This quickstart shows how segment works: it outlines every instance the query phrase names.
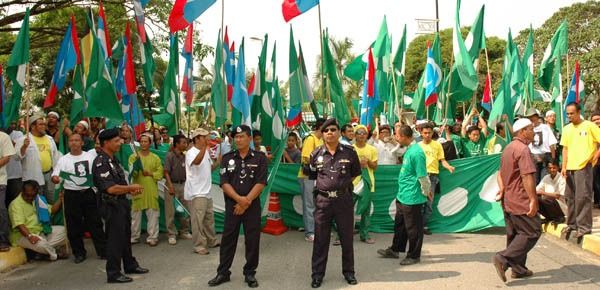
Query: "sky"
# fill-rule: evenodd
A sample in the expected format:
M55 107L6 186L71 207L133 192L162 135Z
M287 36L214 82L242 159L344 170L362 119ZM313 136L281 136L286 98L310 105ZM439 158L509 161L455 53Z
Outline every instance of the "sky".
M203 42L215 47L218 31L221 27L222 1L224 1L224 22L228 29L229 39L236 42L236 52L242 39L245 36L245 63L247 69L255 69L258 64L258 58L262 44L260 40L254 40L249 38L262 38L268 33L268 54L267 64L269 63L274 40L277 40L277 74L280 80L287 81L288 77L289 34L290 24L293 25L295 42L301 41L307 65L307 71L311 77L316 71L316 59L320 53L319 19L318 6L286 23L282 16L281 7L282 0L262 0L258 1L238 0L219 0L196 20L195 29L200 29ZM394 53L402 35L403 25L407 24L407 37L408 43L417 36L417 19L435 19L435 0L410 1L406 0L321 0L321 20L323 29L328 29L330 36L338 38L348 37L354 40L353 54L359 55L364 52L377 36L383 17L387 17L388 31L392 36L392 49ZM532 24L534 29L539 27L551 16L561 8L582 1L566 0L501 0L489 1L463 0L461 4L460 17L460 26L471 26L481 7L485 4L485 12L484 27L486 36L496 36L505 40L510 27L514 36ZM454 27L456 0L439 0L440 30ZM202 63L211 69L215 57L209 56Z

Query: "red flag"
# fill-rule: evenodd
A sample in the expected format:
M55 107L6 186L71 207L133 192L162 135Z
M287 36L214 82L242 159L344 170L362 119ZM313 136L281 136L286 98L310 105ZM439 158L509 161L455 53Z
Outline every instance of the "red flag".
M130 33L130 27L128 21L126 28L127 47L126 54L127 54L125 74L125 81L127 94L134 94L136 91L136 82L134 72L134 68L132 56L132 49Z
M576 91L575 89L576 97L576 101L579 105L580 101L580 74L578 62L576 59L576 65L575 69L576 77Z
M374 97L375 93L374 92L375 69L372 51L371 46L369 49L369 60L368 75L368 79L367 96L370 97Z
M486 83L483 95L483 103L486 104L491 103L490 92L490 83L489 74L486 78Z
M247 87L248 95L251 96L253 91L254 91L255 81L255 73L253 73L251 80L248 86Z

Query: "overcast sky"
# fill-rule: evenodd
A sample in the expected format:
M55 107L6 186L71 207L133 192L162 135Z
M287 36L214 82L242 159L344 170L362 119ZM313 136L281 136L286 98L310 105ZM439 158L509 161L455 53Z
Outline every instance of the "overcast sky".
M354 54L360 54L375 40L384 16L387 16L388 31L392 36L392 51L394 52L401 37L404 24L407 24L407 37L409 42L418 36L416 19L435 19L435 0L408 1L404 0L321 0L321 16L323 29L328 28L330 35L340 38L348 37L354 40ZM218 31L221 25L221 1L225 1L224 23L228 26L229 40L235 40L237 50L244 35L246 49L245 60L247 68L256 68L262 43L249 37L263 38L265 33L269 34L268 63L270 58L274 40L277 40L277 74L280 80L287 81L288 76L289 32L290 25L283 20L281 9L282 0L262 0L258 1L238 0L219 0L196 20L201 23L194 28L201 29L202 41L215 46ZM461 4L460 17L461 26L471 26L481 7L485 4L485 14L484 27L486 36L496 36L505 40L510 27L515 37L519 31L528 27L531 23L535 29L541 26L545 20L561 8L582 1L566 0L501 0L489 1L463 0ZM316 58L320 53L318 8L314 7L306 13L289 21L293 25L295 41L301 40L307 64L307 69L310 76L315 72ZM456 2L452 0L439 0L440 30L454 27ZM211 66L214 60L212 56L203 61L205 65Z

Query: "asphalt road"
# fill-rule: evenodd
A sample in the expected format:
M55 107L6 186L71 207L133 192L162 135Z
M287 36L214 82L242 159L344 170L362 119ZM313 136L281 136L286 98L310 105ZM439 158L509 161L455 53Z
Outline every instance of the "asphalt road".
M402 287L408 289L487 289L508 287L519 289L563 289L572 288L583 289L600 288L600 258L556 238L545 234L528 257L528 266L535 274L527 279L511 279L505 284L499 280L491 263L491 256L506 245L502 229L490 229L479 233L463 234L437 234L426 236L420 265L400 266L399 260L378 258L376 250L390 245L393 234L373 234L376 244L370 245L360 242L355 235L355 262L356 274L359 284L355 286L347 285L341 274L341 251L339 246L331 246L327 273L321 289L398 289ZM145 275L132 275L135 282L121 285L106 284L105 262L95 257L90 240L86 241L89 259L78 265L74 264L72 258L55 262L31 262L0 274L0 289L134 289L208 289L207 282L215 276L218 263L218 249L213 249L207 257L193 254L190 240L179 240L178 245L170 246L166 241L166 235L162 234L158 247L152 248L145 244L134 245L134 254L142 266L150 269L150 273ZM310 289L310 283L312 243L304 241L303 234L295 231L289 231L281 236L262 235L260 263L256 276L262 289ZM242 269L244 262L243 238L240 238L236 257L232 269L232 281L213 289L244 289L248 287L243 282Z

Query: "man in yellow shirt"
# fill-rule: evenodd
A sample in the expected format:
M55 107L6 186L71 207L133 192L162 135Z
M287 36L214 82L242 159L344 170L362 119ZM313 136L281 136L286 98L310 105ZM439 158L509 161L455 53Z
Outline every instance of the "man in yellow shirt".
M298 181L300 185L303 207L303 222L305 230L305 240L310 242L314 241L314 216L315 206L313 188L314 190L315 181L307 178L308 176L304 174L301 167L298 174ZM302 146L301 160L302 164L308 164L310 160L310 155L314 149L322 145L323 145L321 128L326 119L318 118L312 128L312 134L305 139Z
M560 143L563 147L563 161L561 175L566 178L566 182L565 197L567 201L568 210L567 221L568 226L562 229L568 239L571 231L575 230L577 239L581 238L586 234L590 234L592 229L592 215L593 193L592 189L593 177L593 172L592 168L596 163L600 155L600 150L597 150L598 143L600 143L600 128L593 123L589 121L584 120L580 117L581 113L581 106L573 101L566 106L566 114L571 123L564 128Z
M431 185L431 192L435 193L437 187L439 183L439 163L441 162L443 167L452 173L454 172L455 168L448 163L445 159L443 148L441 144L435 140L433 140L433 126L429 123L421 125L421 136L424 137L422 141L418 143L424 152L426 157L426 167L429 177ZM424 234L431 235L428 225L428 221L432 213L433 196L430 196L424 207L423 220Z
M353 145L359 158L362 171L362 175L354 179L353 184L354 186L355 200L358 204L356 211L356 214L361 214L360 228L359 226L360 240L368 244L375 244L374 240L369 236L370 216L371 216L370 212L373 192L375 191L375 181L373 171L377 168L378 154L375 147L366 143L368 136L368 130L366 126L361 124L355 127L355 135L356 143Z
M15 144L15 148L17 152L16 158L21 161L23 172L23 180L36 180L41 187L41 193L50 204L54 203L54 183L51 181L53 165L56 164L62 155L57 149L56 145L52 137L45 134L46 130L46 122L41 114L35 114L29 118L30 134L19 139Z

